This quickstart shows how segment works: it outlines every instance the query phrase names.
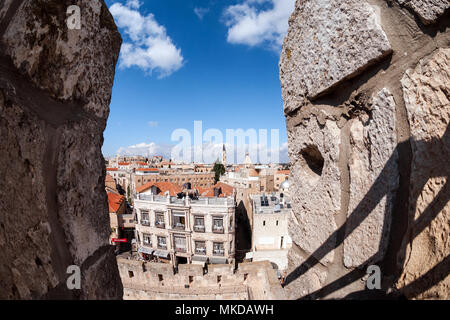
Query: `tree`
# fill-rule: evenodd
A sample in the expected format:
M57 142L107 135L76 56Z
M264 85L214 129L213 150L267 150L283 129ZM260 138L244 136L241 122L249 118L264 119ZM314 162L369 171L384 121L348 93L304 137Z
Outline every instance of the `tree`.
M216 184L219 180L221 175L222 176L225 172L225 168L223 164L216 161L216 163L214 165L213 170L215 173L215 182Z

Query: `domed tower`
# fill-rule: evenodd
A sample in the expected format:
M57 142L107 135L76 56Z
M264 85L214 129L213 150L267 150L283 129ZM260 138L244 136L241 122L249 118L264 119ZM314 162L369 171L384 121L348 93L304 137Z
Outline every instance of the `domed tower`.
M281 183L280 186L280 192L282 192L284 194L289 194L289 191L290 183L288 179L287 179Z

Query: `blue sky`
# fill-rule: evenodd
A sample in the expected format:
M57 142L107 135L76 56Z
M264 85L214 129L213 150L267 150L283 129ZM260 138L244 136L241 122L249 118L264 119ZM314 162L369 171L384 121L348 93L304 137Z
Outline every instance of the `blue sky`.
M171 147L177 143L171 140L172 131L182 127L193 133L194 121L201 119L204 131L210 128L216 128L225 134L225 129L280 129L280 161L287 160L285 123L278 72L278 64L282 40L287 28L287 21L295 0L250 0L228 1L204 0L140 0L107 1L106 1L115 19L123 38L121 53L117 67L110 108L110 114L104 136L103 154L107 157L112 156L119 152L123 154L162 154L169 157Z

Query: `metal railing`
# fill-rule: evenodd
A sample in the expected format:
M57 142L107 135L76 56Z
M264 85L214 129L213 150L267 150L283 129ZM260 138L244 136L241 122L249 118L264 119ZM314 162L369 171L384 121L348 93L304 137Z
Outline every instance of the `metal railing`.
M199 247L201 248L196 248L195 251L196 254L205 255L206 255L206 248L204 247Z
M215 233L219 233L222 234L224 233L224 229L223 226L213 226L212 230L214 234Z
M178 252L186 253L186 247L175 247L175 251Z
M156 221L155 223L155 227L165 229L165 224L164 222Z
M184 230L185 228L185 224L178 223L174 223L172 227L174 229Z
M195 225L194 227L194 231L197 232L205 232L205 226L203 225Z
M219 249L217 250L213 250L213 255L218 256L224 256L224 251L223 249Z

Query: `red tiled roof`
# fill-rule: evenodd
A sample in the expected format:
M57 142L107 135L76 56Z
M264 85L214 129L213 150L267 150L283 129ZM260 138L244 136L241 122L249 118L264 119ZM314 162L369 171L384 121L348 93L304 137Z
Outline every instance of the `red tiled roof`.
M159 169L155 168L139 168L135 170L139 171L159 171Z
M125 166L127 166L131 164L128 162L119 162L118 165Z
M107 174L105 178L105 182L115 182L112 176L108 174Z
M205 187L201 187L197 188L199 191L199 195L202 197L214 197L214 188L220 188L222 193L218 196L221 197L225 197L232 196L233 194L234 188L229 185L219 181L214 186L206 188Z
M109 212L113 212L116 213L120 208L125 201L125 197L121 195L110 192L107 192L109 208Z
M147 163L146 162L142 162L138 161L140 162L135 162L139 165L147 165Z
M169 191L170 196L175 196L179 193L182 192L182 188L180 185L170 182L149 182L137 188L136 189L137 193L140 193L145 191L149 189L154 185L160 190L159 195L164 195L165 191Z
M106 168L106 171L118 171L118 168Z
M278 169L277 174L284 174L289 175L290 174L290 170L279 170Z

